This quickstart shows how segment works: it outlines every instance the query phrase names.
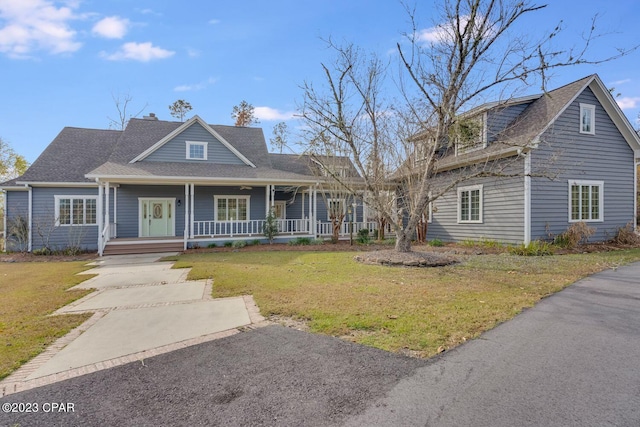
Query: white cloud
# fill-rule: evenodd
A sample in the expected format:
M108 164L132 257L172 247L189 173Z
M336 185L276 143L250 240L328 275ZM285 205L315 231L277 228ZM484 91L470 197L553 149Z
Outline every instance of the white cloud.
M448 23L440 24L436 26L421 30L418 30L415 36L416 41L424 43L435 43L433 44L445 43L453 40L453 28L454 23ZM463 29L469 23L469 16L460 16L460 28ZM483 31L487 37L489 35L495 30L490 26ZM482 21L483 17L481 16L477 16L475 30L479 33L478 21Z
M640 104L640 97L620 97L622 98L617 98L616 101L618 105L622 110L629 109L637 108Z
M42 50L54 54L59 54L75 52L83 45L75 39L77 33L69 25L69 21L80 18L74 14L73 9L77 8L78 4L74 2L68 2L66 7L56 7L52 1L44 0L1 0L0 5L0 51L13 58L29 58L32 52Z
M133 60L143 62L147 62L158 59L164 59L173 56L176 52L153 46L151 42L140 43L130 42L122 45L120 50L112 54L108 54L102 51L101 56L106 59L115 61L122 60Z
M186 85L180 85L174 88L174 91L179 92L192 91L196 91L204 89L210 85L216 83L219 79L211 77L206 80L196 84Z
M615 86L623 84L629 83L633 80L629 78L625 79L624 79L611 82L608 86Z
M276 109L269 107L261 106L263 107L255 107L254 112L257 119L268 121L272 121L281 120L279 121L288 120L294 118L295 112L290 111L282 112Z
M123 18L116 16L109 16L111 17L106 17L96 23L93 27L92 32L101 37L112 39L122 39L127 32L130 24L128 19Z
M210 19L208 22L209 24L214 25L221 23L221 20L219 19Z

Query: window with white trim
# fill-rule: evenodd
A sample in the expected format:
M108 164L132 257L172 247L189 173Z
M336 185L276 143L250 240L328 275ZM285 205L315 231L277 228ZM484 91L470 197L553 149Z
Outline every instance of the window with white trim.
M207 160L208 156L208 142L200 142L186 141L186 158L189 160Z
M487 113L475 117L459 120L451 128L451 136L453 137L455 148L455 156L482 149L487 147L487 128L486 124L487 118Z
M604 181L569 180L569 222L601 222L604 220L603 215L604 193Z
M586 104L580 103L580 133L589 134L595 134L595 106L590 104Z
M97 196L54 196L55 204L56 226L94 225L97 225Z
M477 186L462 187L458 188L458 223L482 223L483 219L483 185L475 185Z
M217 221L248 221L250 218L249 210L250 204L250 196L214 196L214 207L215 211L214 214Z

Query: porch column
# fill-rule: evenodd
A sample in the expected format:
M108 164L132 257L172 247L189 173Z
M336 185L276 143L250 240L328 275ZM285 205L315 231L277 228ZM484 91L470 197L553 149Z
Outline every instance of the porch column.
M101 257L103 253L103 239L102 234L103 230L104 216L103 204L104 198L104 188L102 184L98 181L98 190L97 211L98 233L98 252Z
M114 185L114 199L113 203L114 207L114 219L113 217L114 228L112 234L116 239L117 237L117 191L118 185Z
M191 183L193 184L190 184L190 238L194 239L194 209L195 204L194 200L195 184Z
M307 191L308 193L308 213L307 217L309 222L309 229L307 230L310 234L314 229L314 225L312 215L312 198L311 187L309 187Z
M104 183L105 189L105 202L106 206L105 211L105 228L109 226L109 231L104 237L107 243L110 239L110 204L110 186L109 182Z
M317 234L317 185L315 185L313 191L313 226L314 234L318 235Z
M270 184L265 187L265 219L268 215L270 210L270 204L269 199L271 191L271 186Z
M275 185L271 185L271 189L270 194L271 194L270 203L270 207L272 210L275 206Z
M184 221L184 230L183 234L184 240L184 247L186 251L187 244L187 240L189 237L189 222L190 224L189 217L189 184L185 184L185 189L184 204L185 208Z

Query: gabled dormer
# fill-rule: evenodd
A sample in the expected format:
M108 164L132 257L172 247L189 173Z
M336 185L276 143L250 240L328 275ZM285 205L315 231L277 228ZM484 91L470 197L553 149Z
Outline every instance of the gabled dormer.
M134 158L130 163L145 162L170 162L203 163L255 166L251 161L197 115L181 125Z

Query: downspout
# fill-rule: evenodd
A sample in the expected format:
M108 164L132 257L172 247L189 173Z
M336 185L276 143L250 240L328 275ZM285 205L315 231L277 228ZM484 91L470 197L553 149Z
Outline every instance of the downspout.
M529 245L531 241L531 152L524 154L524 237L523 242L525 246Z
M28 226L28 252L32 252L33 242L33 235L32 231L33 227L33 198L32 187L27 184L28 190L28 213L29 217Z
M638 221L637 223L638 213L638 169L640 166L640 160L637 160L635 164L634 171L634 218L633 220L635 225L634 230L638 227Z
M6 190L2 190L3 198L3 228L4 232L3 237L4 242L3 243L3 247L4 251L7 251L7 243L8 239L7 238L8 234L7 225L7 217L8 213L7 208L7 202L8 194Z

